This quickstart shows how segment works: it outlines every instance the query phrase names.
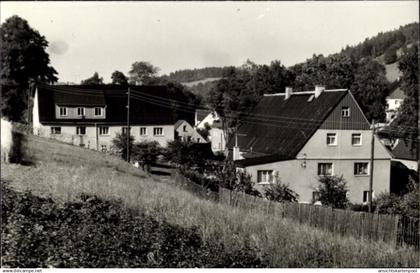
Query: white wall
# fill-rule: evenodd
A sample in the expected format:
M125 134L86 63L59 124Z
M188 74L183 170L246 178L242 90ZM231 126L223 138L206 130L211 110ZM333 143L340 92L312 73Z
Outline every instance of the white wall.
M365 162L360 160L306 160L306 164L302 164L304 160L297 159L285 161L270 163L246 167L245 170L251 175L254 182L257 182L257 170L270 170L277 171L280 179L284 183L289 184L292 189L299 194L299 202L311 202L312 198L312 194L315 190L318 184L318 163L329 162L333 164L333 175L342 175L347 182L348 189L350 194L349 198L352 203L362 203L363 199L363 191L369 191L369 175L363 176L355 176L353 170L355 162ZM374 173L373 190L376 196L378 193L390 191L390 160L375 160L374 167ZM257 188L261 190L265 186L257 184Z

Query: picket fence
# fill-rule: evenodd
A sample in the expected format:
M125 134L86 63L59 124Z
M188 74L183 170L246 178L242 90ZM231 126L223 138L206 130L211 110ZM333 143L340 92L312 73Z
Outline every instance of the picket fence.
M242 192L232 191L221 187L218 192L211 192L206 188L191 181L175 170L173 177L177 185L207 200L215 201L235 207L257 213L263 213L277 217L290 219L299 223L311 226L316 228L345 236L352 236L356 238L378 241L383 241L395 245L411 245L419 249L420 243L420 237L419 218L405 217L395 215L377 214L362 212L358 212L350 210L336 209L309 204L293 203L288 202L282 203L270 201L263 198L246 194Z

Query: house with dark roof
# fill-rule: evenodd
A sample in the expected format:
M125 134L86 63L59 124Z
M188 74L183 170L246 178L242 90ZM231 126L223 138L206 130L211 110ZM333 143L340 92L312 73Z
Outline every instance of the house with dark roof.
M38 85L35 90L32 117L34 134L57 139L74 144L102 151L107 151L111 149L112 140L118 133L127 132L127 88L130 88L130 132L135 141L156 141L162 146L166 146L168 141L174 140L174 127L175 121L172 114L172 109L147 98L151 95L168 100L169 96L165 86L134 86L124 87L120 85Z
M281 93L265 95L248 115L242 120L237 132L237 136L230 140L227 145L237 165L251 175L252 179L260 190L277 179L290 185L293 190L298 193L300 202L311 202L316 201L317 197L316 187L320 176L342 175L347 182L348 196L351 202L356 203L368 202L369 181L371 173L370 163L372 131L370 125L353 96L348 90L342 89L330 90L317 86L314 91L295 92L290 88L286 88L285 93ZM390 163L391 155L375 135L374 167L373 174L373 193L390 192Z
M205 128L205 127L207 123L211 127L214 121L218 121L220 119L216 111L213 111L205 109L197 109L195 112L195 123L194 127L197 128Z

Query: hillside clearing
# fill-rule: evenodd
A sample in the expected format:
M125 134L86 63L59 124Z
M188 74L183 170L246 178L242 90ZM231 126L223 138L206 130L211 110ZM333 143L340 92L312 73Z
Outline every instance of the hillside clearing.
M166 183L153 178L123 161L115 157L92 151L31 136L26 144L29 158L35 163L31 166L26 166L10 164L1 166L2 179L10 182L11 187L19 191L29 190L40 196L51 196L56 202L78 201L81 193L91 194L106 200L120 200L125 207L183 227L197 226L204 241L219 241L231 250L240 250L247 247L258 250L260 256L272 267L419 267L418 253L410 248L396 248L385 243L356 240L350 237L345 238L297 224L284 219L276 219L271 216L234 208L201 199L171 184L170 180Z

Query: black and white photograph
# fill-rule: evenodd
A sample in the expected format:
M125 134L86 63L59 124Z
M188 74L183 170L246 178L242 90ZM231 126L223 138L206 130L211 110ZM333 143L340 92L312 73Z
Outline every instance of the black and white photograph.
M246 268L255 271L267 269L329 272L344 268L353 272L417 272L420 266L419 109L419 1L31 1L2 1L0 5L1 167L1 272L53 272L63 270L90 272L95 268L111 272L132 269L136 271L180 268L201 270Z

